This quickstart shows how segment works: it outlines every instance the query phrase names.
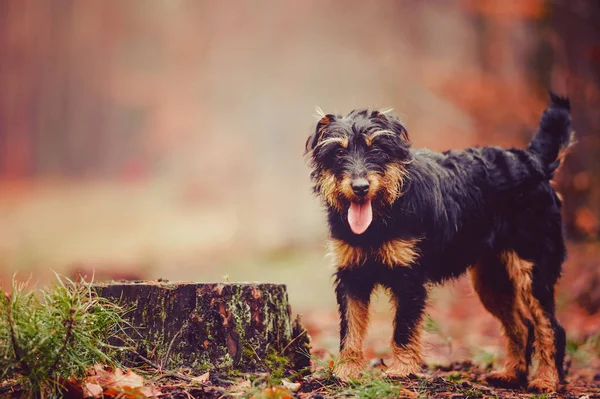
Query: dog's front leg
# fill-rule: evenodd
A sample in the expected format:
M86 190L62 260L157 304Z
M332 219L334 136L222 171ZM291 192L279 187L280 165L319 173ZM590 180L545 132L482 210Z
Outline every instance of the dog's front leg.
M357 378L365 365L365 361L362 349L364 339L368 325L370 296L373 286L373 284L338 271L336 285L336 293L340 318L340 355L338 363L335 368L335 374L341 379L345 380Z
M425 307L427 295L426 289L422 281L417 281L411 282L404 280L401 285L395 287L391 287L392 301L395 306L394 331L392 343L393 362L385 372L391 376L398 376L403 377L412 374L416 374L420 372L422 363L421 354L421 345L420 341L423 315Z

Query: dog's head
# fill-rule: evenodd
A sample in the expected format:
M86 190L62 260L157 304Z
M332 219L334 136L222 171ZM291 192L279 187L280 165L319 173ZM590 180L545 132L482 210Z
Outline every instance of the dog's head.
M399 120L383 111L356 110L345 116L328 114L322 116L316 127L315 132L306 141L306 151L313 169L311 176L314 183L314 190L328 206L347 216L351 230L356 234L361 234L366 231L373 219L373 207L377 210L394 203L401 194L406 173L405 165L411 161L409 137L406 130Z

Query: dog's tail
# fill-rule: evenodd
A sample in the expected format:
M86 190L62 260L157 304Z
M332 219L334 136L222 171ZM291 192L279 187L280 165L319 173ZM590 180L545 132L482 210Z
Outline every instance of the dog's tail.
M539 128L528 147L529 151L538 157L547 173L551 176L558 167L560 163L567 151L574 143L574 135L571 129L570 106L570 102L568 98L558 96L550 91L550 106L544 112L541 118Z

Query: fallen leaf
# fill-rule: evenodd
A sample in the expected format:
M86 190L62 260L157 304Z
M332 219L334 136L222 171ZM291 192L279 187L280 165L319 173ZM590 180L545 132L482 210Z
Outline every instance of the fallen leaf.
M416 398L420 395L417 392L409 390L405 388L402 388L400 392L399 397L406 398Z
M208 372L196 377L192 377L191 380L195 382L201 383L205 383L209 381L210 377L210 373Z
M293 383L285 379L282 379L282 383L283 387L293 392L297 392L300 388L301 387L301 383Z
M237 385L242 388L251 388L252 386L251 380L247 379L240 382Z
M153 386L147 386L139 389L139 392L146 396L147 397L156 397L160 395L161 393L160 391Z
M124 371L118 368L114 369L103 365L97 364L87 372L88 375L82 382L77 384L84 397L89 397L98 398L102 397L107 398L138 399L158 396L160 393L153 385L149 384L143 377L131 370Z
M85 382L82 387L84 397L89 397L98 398L102 397L104 389L103 389L101 385L94 383L89 382Z
M251 399L292 399L295 395L287 389L280 387L271 387L263 390L259 393L251 397Z

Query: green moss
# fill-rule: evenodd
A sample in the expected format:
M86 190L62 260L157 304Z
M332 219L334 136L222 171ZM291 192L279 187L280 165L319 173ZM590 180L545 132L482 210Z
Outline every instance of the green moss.
M350 380L348 383L348 388L335 393L337 397L349 396L355 398L361 399L396 398L399 396L402 391L402 385L386 377L383 377L374 373L367 373L357 380Z
M264 360L264 364L270 375L269 381L272 385L276 385L280 384L286 370L286 366L289 360L286 356L281 356L275 349L271 347L267 352Z
M230 355L229 353L225 353L220 363L215 365L216 368L220 370L223 369L228 369L233 367L233 360Z
M285 292L281 292L283 300L279 301L275 301L272 296L271 292L266 292L263 303L263 313L267 319L264 320L265 332L265 338L271 337L275 334L276 335L275 340L280 342L289 341L292 337L292 332L291 321L288 315L289 304Z
M233 291L231 298L226 302L227 310L231 316L234 323L233 327L239 335L240 341L244 340L246 331L241 327L249 324L251 320L251 310L249 304L242 299L243 291L242 286L236 285L231 287Z
M462 374L457 372L455 372L450 374L446 377L449 382L455 383L459 381L463 378Z
M600 333L597 334L590 336L583 341L580 341L569 338L567 340L566 351L573 359L576 364L587 365L594 359L598 358L600 355Z
M484 396L483 392L478 389L474 388L470 388L468 389L462 390L463 395L467 398L469 399L474 398L472 399L479 398L483 398Z

